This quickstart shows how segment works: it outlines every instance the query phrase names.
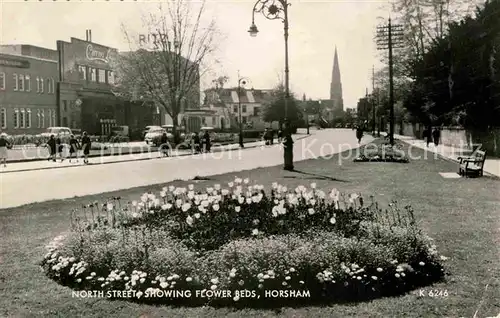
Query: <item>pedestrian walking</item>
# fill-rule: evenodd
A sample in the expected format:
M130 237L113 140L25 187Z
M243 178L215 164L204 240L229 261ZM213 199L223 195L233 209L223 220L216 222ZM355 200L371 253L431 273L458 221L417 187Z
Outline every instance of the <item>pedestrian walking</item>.
M87 134L87 132L83 132L82 143L82 147L84 158L84 164L88 164L88 157L90 152L91 146L91 141Z
M64 148L64 144L63 144L61 139L59 135L58 135L56 139L57 151L57 153L62 163L64 160L63 152Z
M209 132L206 130L203 136L204 147L204 151L206 152L210 152L211 150L211 141Z
M9 141L7 140L7 136L5 133L1 133L3 134L0 134L0 164L3 163L3 166L6 167L6 161L8 156L8 152L7 147L11 146L10 145Z
M432 129L429 125L424 133L424 137L426 140L426 146L429 147L430 142L431 144L432 138Z
M170 155L169 150L170 152L170 145L168 141L168 138L167 133L163 133L160 139L160 149L159 147L160 152L163 157L169 157Z
M70 163L74 154L75 156L76 162L78 162L78 150L80 149L80 145L78 141L73 135L70 136L69 145L70 146L69 153L69 161Z
M436 147L439 145L440 137L440 130L436 127L432 133L432 136L434 143Z
M51 161L56 162L57 144L56 140L54 135L51 135L47 143L48 148L50 155L48 159L48 161L53 160Z
M361 143L361 140L363 136L363 129L360 124L358 127L357 125L356 132L356 138L358 139L358 143Z
M194 153L200 153L201 151L201 139L199 134L197 133L195 133L194 136Z

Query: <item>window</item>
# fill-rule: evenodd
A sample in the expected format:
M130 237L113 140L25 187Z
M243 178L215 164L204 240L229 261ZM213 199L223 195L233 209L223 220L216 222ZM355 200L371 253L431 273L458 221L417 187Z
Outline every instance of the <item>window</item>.
M254 116L258 116L259 114L259 109L260 111L259 107L254 107L253 112L254 110L253 114Z
M40 93L44 93L44 79L42 78L40 78Z
M246 123L247 121L247 117L246 116L242 116L242 123Z
M31 118L32 112L31 114L31 109L28 108L26 111L26 128L31 128L32 120L32 116Z
M14 128L19 128L19 109L15 108L17 109L14 109Z
M50 93L48 94L52 93L52 88L51 84L52 84L50 79L48 79L50 78L46 79L47 87L47 93Z
M19 88L18 86L19 91L24 91L24 75L20 74L19 77L18 82L19 80Z
M4 72L0 72L0 90L5 90L5 74Z
M63 125L64 127L68 127L68 118L67 117L63 117Z
M242 105L242 113L246 113L247 111L247 106L246 105Z
M96 82L97 78L96 69L94 68L89 68L90 77L91 81Z
M212 124L214 127L218 125L215 123L217 123L217 119L214 115L212 118Z
M115 82L115 76L113 71L106 71L107 75L107 81L105 81L109 84L113 85Z
M233 112L236 113L238 112L238 106L234 105L236 106L233 106Z
M23 107L20 111L20 120L19 118L20 125L19 127L21 128L25 128L25 122L26 124L25 117L25 110Z
M40 79L37 75L36 79L37 85L37 93L41 92L40 91Z
M39 108L37 111L37 128L41 128L42 127L41 124L41 111Z
M67 112L67 105L68 101L66 100L64 100L63 103L63 111L66 112Z
M85 66L78 65L80 66L78 66L79 78L82 80L86 80L87 78L87 70Z
M40 115L41 115L41 128L45 128L45 112L42 108Z
M99 69L98 72L98 77L97 82L101 83L105 83L106 81L106 71L104 70Z
M2 108L0 111L0 125L2 129L6 129L7 127L7 113L5 108Z
M29 92L31 91L31 80L30 75L26 75L25 77L25 81L26 91Z
M56 93L55 92L55 83L54 79L51 78L52 88L52 94Z
M13 74L14 82L15 83L14 87L14 91L17 91L18 89L18 76L17 74Z

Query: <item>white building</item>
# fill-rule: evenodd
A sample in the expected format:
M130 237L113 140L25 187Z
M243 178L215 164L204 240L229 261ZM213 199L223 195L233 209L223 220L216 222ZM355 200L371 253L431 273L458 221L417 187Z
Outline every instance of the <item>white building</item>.
M207 116L205 116L204 121L205 125L225 129L238 127L239 109L241 104L241 118L245 128L255 129L259 130L269 126L262 120L262 112L264 105L272 99L272 90L254 89L240 89L240 94L238 94L238 88L227 88L225 89L209 89L205 91L205 102L201 109L212 112Z

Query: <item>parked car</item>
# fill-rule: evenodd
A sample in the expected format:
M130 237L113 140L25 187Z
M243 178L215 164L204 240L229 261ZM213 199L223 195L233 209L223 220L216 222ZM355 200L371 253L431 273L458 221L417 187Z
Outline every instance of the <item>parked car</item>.
M146 135L146 134L150 132L151 130L155 130L162 129L162 127L154 125L150 125L152 126L146 126L142 133L142 137L145 141Z
M170 142L173 142L174 138L173 133L173 125L163 125L162 128L166 130L167 134L167 136ZM179 133L180 140L181 142L185 140L186 137L185 128L186 127L180 126L176 128Z
M151 127L145 135L144 140L148 145L150 144L156 146L160 145L159 144L160 139L163 134L168 132L163 128L158 126L149 126Z
M109 139L110 142L126 142L130 141L129 130L129 126L115 126L111 128L111 136Z

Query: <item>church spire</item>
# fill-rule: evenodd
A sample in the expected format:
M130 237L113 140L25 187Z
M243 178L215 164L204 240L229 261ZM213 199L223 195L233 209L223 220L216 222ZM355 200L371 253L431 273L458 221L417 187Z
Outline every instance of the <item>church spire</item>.
M343 109L342 86L340 72L338 56L337 47L335 46L334 58L333 65L331 82L330 93L330 100L334 101L335 108Z

